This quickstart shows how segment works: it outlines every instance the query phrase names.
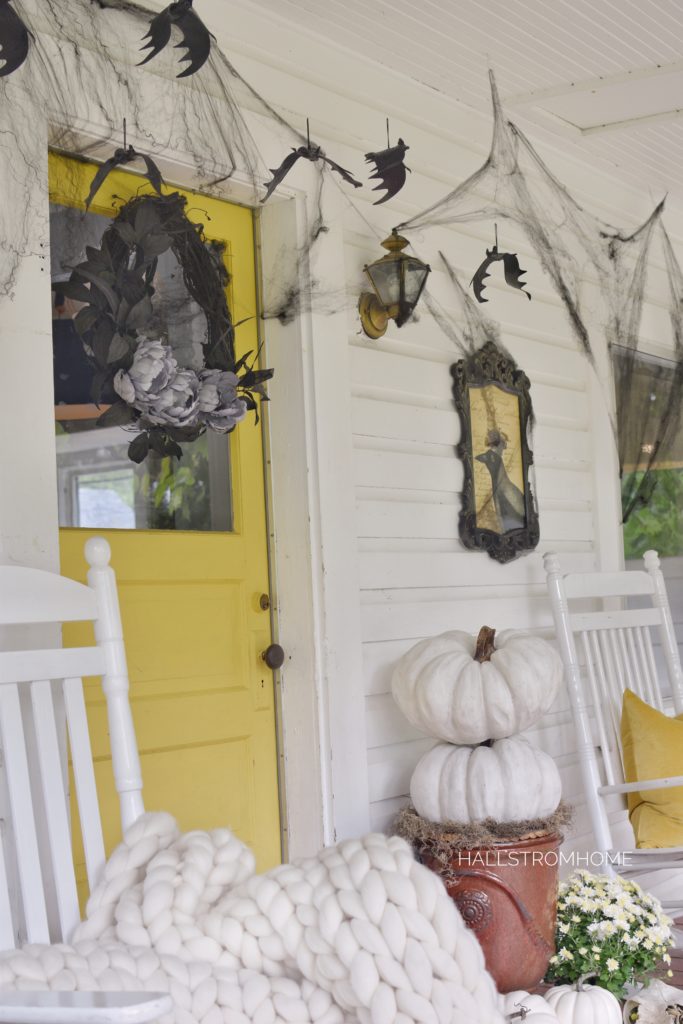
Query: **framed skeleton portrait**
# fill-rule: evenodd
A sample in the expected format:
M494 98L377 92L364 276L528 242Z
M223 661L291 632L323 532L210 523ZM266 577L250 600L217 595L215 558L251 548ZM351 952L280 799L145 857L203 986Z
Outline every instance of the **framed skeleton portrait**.
M461 436L456 451L463 464L464 477L459 524L460 539L466 548L486 551L495 560L504 563L537 546L539 538L539 518L528 475L533 459L528 440L532 411L529 380L510 358L492 342L487 342L480 350L451 366L454 402L460 418Z

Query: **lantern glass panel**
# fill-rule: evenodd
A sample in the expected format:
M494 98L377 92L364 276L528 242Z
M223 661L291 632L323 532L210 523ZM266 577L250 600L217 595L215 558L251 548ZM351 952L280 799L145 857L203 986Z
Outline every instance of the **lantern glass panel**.
M408 305L412 307L417 303L423 284L428 273L428 269L423 263L408 256L404 261L404 302Z
M400 299L400 268L397 260L388 260L384 262L380 261L366 269L380 300L385 307L396 305Z

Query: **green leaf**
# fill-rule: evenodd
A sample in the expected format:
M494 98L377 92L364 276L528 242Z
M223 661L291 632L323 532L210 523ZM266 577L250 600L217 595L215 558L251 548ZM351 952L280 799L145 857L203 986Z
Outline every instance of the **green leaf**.
M117 279L117 286L119 291L125 298L131 307L135 305L139 302L147 295L151 294L150 286L146 280L144 269L140 268L132 270L126 268L122 268Z
M206 430L202 424L194 426L178 427L167 427L166 432L167 436L180 442L190 442L195 440L201 436Z
M179 444L170 438L167 438L165 450L167 454L181 460L183 455L183 451Z
M112 226L126 245L133 246L137 240L137 235L132 225L124 221L119 222L115 222Z
M128 457L138 465L145 460L150 448L150 441L147 433L143 432L138 435L130 444L128 448Z
M127 327L135 329L141 329L150 319L153 313L152 301L150 295L145 295L145 297L131 308L125 319L125 323Z
M80 310L76 315L74 319L74 325L77 331L81 336L91 329L100 316L100 312L93 306L87 306Z
M96 422L97 426L101 427L120 426L128 424L134 420L135 416L134 410L124 402L117 402L99 416Z
M104 387L108 380L110 375L108 371L104 370L99 370L94 373L91 386L91 396L95 404L99 404L101 400Z
M87 245L86 244L85 251L87 260L94 265L104 268L110 266L110 261L108 257L108 253L104 249L100 249Z
M114 325L108 315L99 318L97 323L94 327L92 333L92 339L104 344L108 347L114 334Z
M125 338L116 332L112 338L110 343L106 362L110 364L114 363L123 358L129 353L129 344Z
M249 358L253 354L253 350L250 350L241 357L237 362L234 367L234 372L237 373L245 366Z
M90 304L93 300L93 296L90 290L83 281L79 281L73 277L70 280L59 283L54 286L55 291L62 294L66 297L81 302Z
M116 313L120 303L120 299L108 283L104 280L102 275L94 273L82 264L78 268L78 273L92 283L105 297L112 311Z
M148 435L151 450L162 456L166 454L166 441L165 434L159 430L151 430Z

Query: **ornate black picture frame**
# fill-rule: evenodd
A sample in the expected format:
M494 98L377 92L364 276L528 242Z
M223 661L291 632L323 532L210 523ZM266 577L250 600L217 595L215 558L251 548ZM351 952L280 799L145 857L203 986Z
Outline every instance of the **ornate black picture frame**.
M498 562L505 563L536 547L539 540L539 518L529 479L529 472L533 459L528 439L532 410L529 381L526 374L492 340L472 355L455 363L451 368L454 402L461 422L461 437L455 451L463 463L464 477L458 533L465 548L485 551Z

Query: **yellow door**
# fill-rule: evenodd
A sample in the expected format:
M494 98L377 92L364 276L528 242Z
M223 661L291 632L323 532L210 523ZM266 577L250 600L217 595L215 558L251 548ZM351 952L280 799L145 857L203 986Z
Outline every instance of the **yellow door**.
M271 633L262 433L250 414L229 437L209 437L188 445L170 486L170 461L158 458L152 485L147 465L136 470L116 446L98 449L104 430L96 427L86 403L56 405L60 500L71 497L66 513L60 503L60 523L120 522L120 516L136 517L137 529L65 528L61 530L62 573L77 579L85 579L84 543L92 533L107 536L118 581L131 685L131 700L142 764L145 807L170 811L183 830L228 826L255 850L260 871L281 861L273 676L260 655L271 642ZM236 330L238 354L257 348L255 262L251 211L204 196L187 194L189 217L204 224L207 237L225 244L230 307L235 322L251 317ZM105 216L111 217L119 204L140 191L141 178L121 171L110 174L85 221L80 211L96 166L50 154L50 181L53 282L61 245L66 266L57 266L57 279L68 265L68 225L99 237ZM105 708L98 681L87 681L87 703L108 852L121 837L117 801L112 781ZM199 461L212 472L211 510L196 530L190 517L209 484L192 475ZM154 510L154 526L185 525L186 529L139 528L140 495L152 509L151 489L164 507ZM85 627L71 627L64 642L83 643ZM64 329L64 303L55 300ZM167 275L170 289L178 275L171 269Z

